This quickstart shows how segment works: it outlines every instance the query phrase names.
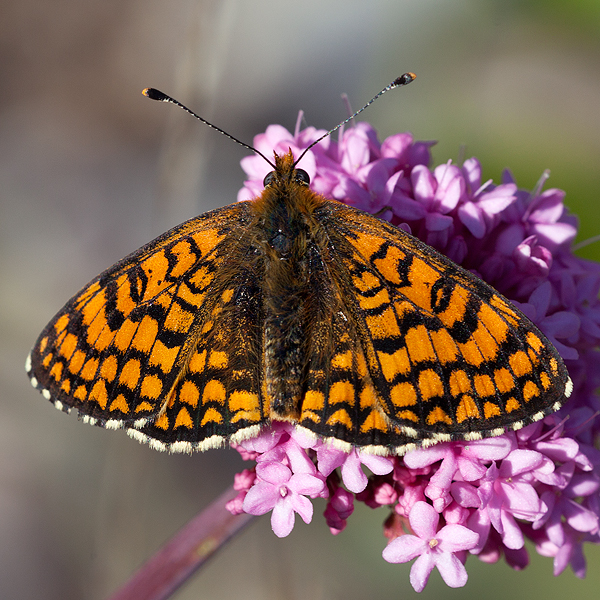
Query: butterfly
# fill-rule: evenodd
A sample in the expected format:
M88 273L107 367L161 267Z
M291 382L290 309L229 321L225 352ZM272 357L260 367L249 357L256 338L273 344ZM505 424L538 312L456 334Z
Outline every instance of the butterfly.
M45 327L26 362L31 383L61 411L76 409L85 422L110 429L125 428L131 436L161 451L184 452L213 448L254 437L275 421L290 422L343 449L357 447L383 455L400 455L413 448L454 440L474 440L518 429L559 409L573 388L560 354L534 324L494 288L411 235L376 217L310 191L308 176L290 151L276 158L259 197L213 210L177 226L110 267L78 292ZM150 97L179 103L155 90L146 90ZM408 73L400 86L415 78Z

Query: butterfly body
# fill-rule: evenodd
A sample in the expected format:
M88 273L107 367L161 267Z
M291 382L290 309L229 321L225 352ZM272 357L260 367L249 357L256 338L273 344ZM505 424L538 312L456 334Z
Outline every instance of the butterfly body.
M257 229L261 234L257 241L257 254L261 257L264 311L264 363L265 385L270 411L274 417L291 420L298 419L303 390L303 374L305 370L306 346L310 315L311 292L310 287L310 245L314 243L311 237L311 222L314 218L314 209L320 204L319 197L309 191L303 180L295 177L290 163L279 173L271 177L263 195L253 206L257 219Z
M290 153L278 158L261 197L206 213L171 230L104 272L67 303L40 335L27 365L33 383L62 410L76 408L91 424L128 429L131 436L162 450L181 451L203 450L253 436L275 420L289 421L343 448L360 447L379 454L401 454L414 447L457 439L477 439L521 427L559 408L573 387L558 353L538 329L494 289L410 235L372 216L313 193Z

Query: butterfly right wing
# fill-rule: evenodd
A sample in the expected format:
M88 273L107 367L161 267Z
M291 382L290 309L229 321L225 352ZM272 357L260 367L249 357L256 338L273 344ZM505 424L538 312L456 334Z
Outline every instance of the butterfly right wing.
M508 428L517 429L559 408L573 388L561 358L549 341L524 315L494 289L431 248L389 224L343 204L327 201L314 213L322 230L319 250L313 258L311 290L316 290L313 300L321 310L319 335L310 335L305 399L299 424L317 433L356 446L370 446L372 452L402 454L416 444L426 445L453 439L476 439L500 434Z

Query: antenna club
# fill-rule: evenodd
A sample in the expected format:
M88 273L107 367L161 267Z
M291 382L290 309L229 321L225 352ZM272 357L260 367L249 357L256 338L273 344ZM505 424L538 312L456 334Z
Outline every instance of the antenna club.
M397 78L392 82L391 87L394 87L406 85L416 79L416 74L411 72L407 72Z
M168 97L162 92L154 88L145 88L142 92L143 95L151 99L159 101L168 101Z

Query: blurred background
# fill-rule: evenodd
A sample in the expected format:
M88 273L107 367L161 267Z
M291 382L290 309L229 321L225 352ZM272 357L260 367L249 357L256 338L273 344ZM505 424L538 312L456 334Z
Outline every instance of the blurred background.
M346 91L355 109L395 77L410 69L419 75L410 87L384 96L364 116L385 136L410 129L417 139L436 139L435 164L475 154L483 163L484 177L499 181L503 167L511 168L520 187L532 189L545 168L552 169L548 186L567 190L566 204L581 218L580 241L600 233L600 2L592 0L485 0L310 0L285 4L274 0L56 0L52 2L0 0L0 295L0 598L13 599L104 599L171 535L228 486L244 463L229 449L190 457L161 455L117 432L95 429L57 411L29 386L22 364L39 332L64 302L96 274L168 228L201 212L233 202L244 178L238 162L246 152L173 107L149 101L139 93L148 85L170 93L211 121L247 142L273 122L293 130L299 108L311 126L330 128L347 115L339 94ZM389 565L382 560L384 512L359 507L341 536L331 536L321 516L325 503L317 504L312 525L300 523L284 541L271 534L268 516L256 520L174 597L181 599L345 599L414 597L408 578L410 565ZM597 597L600 581L600 549L588 547L588 579L580 582L569 571L553 579L551 560L531 553L531 566L523 572L468 559L468 585L459 591L447 589L435 571L422 598L530 598ZM582 249L579 255L600 260L600 242Z

